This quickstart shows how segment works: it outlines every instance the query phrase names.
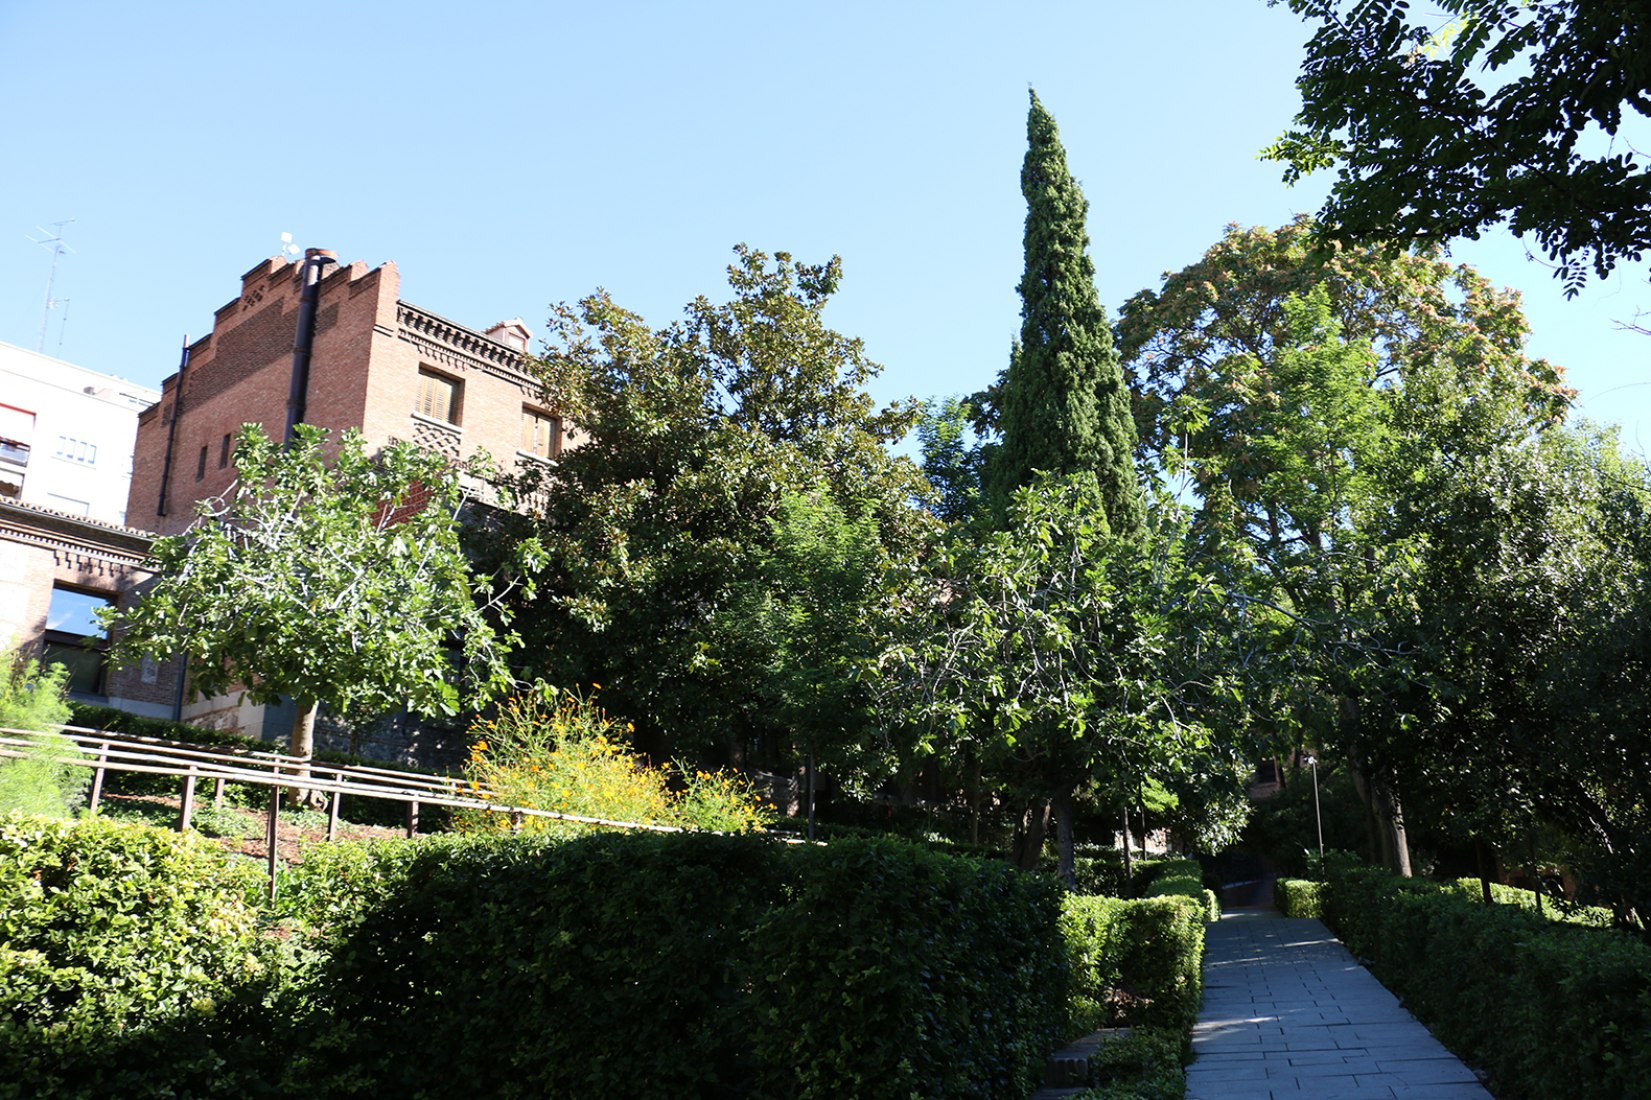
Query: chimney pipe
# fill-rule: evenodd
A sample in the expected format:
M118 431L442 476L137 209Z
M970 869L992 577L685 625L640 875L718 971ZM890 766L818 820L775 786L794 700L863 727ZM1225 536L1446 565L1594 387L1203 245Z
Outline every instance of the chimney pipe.
M337 263L336 253L330 250L311 248L305 251L301 276L303 284L293 350L293 357L284 442L289 442L294 438L297 425L305 419L311 357L314 341L321 269L326 265Z

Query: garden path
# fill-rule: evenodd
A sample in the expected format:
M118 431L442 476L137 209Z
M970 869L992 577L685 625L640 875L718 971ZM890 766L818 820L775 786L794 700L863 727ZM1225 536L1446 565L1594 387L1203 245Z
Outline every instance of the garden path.
M1187 1100L1491 1100L1491 1095L1462 1062L1449 1052L1317 920L1283 918L1270 908L1231 909L1218 923L1207 925L1203 1007L1191 1041L1195 1059L1187 1071Z

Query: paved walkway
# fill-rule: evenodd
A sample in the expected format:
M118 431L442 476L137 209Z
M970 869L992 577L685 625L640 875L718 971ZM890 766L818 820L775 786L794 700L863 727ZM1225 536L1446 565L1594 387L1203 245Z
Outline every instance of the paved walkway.
M1401 1006L1316 919L1283 919L1272 909L1234 909L1206 929L1205 991L1202 1010L1191 1041L1196 1059L1187 1071L1187 1100L1463 1100L1492 1100L1470 1071Z

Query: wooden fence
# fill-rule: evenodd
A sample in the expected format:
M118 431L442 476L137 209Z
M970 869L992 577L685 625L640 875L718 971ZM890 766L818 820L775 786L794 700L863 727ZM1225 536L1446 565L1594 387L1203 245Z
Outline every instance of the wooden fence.
M586 817L500 803L491 790L457 779L403 770L316 762L313 758L234 748L206 748L191 744L78 727L66 727L60 732L79 752L61 754L63 763L93 769L89 808L95 812L102 798L105 775L111 771L179 777L182 782L177 828L182 832L191 828L197 782L206 778L214 782L214 805L221 804L227 782L269 787L266 832L270 894L274 893L277 862L276 840L282 790L324 794L328 803L327 841L335 840L341 803L346 796L403 803L406 807L405 830L409 838L417 834L421 806L441 806L508 815L513 830L519 830L526 817L541 817L595 826L662 832L684 831L678 827ZM0 727L0 757L20 758L41 751L47 740L37 732Z

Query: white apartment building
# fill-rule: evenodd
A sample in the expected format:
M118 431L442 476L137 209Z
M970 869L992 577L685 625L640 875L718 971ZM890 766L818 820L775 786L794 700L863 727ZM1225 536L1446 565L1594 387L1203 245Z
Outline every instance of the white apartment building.
M161 399L158 391L5 343L0 343L0 498L115 525L125 525L138 414Z

